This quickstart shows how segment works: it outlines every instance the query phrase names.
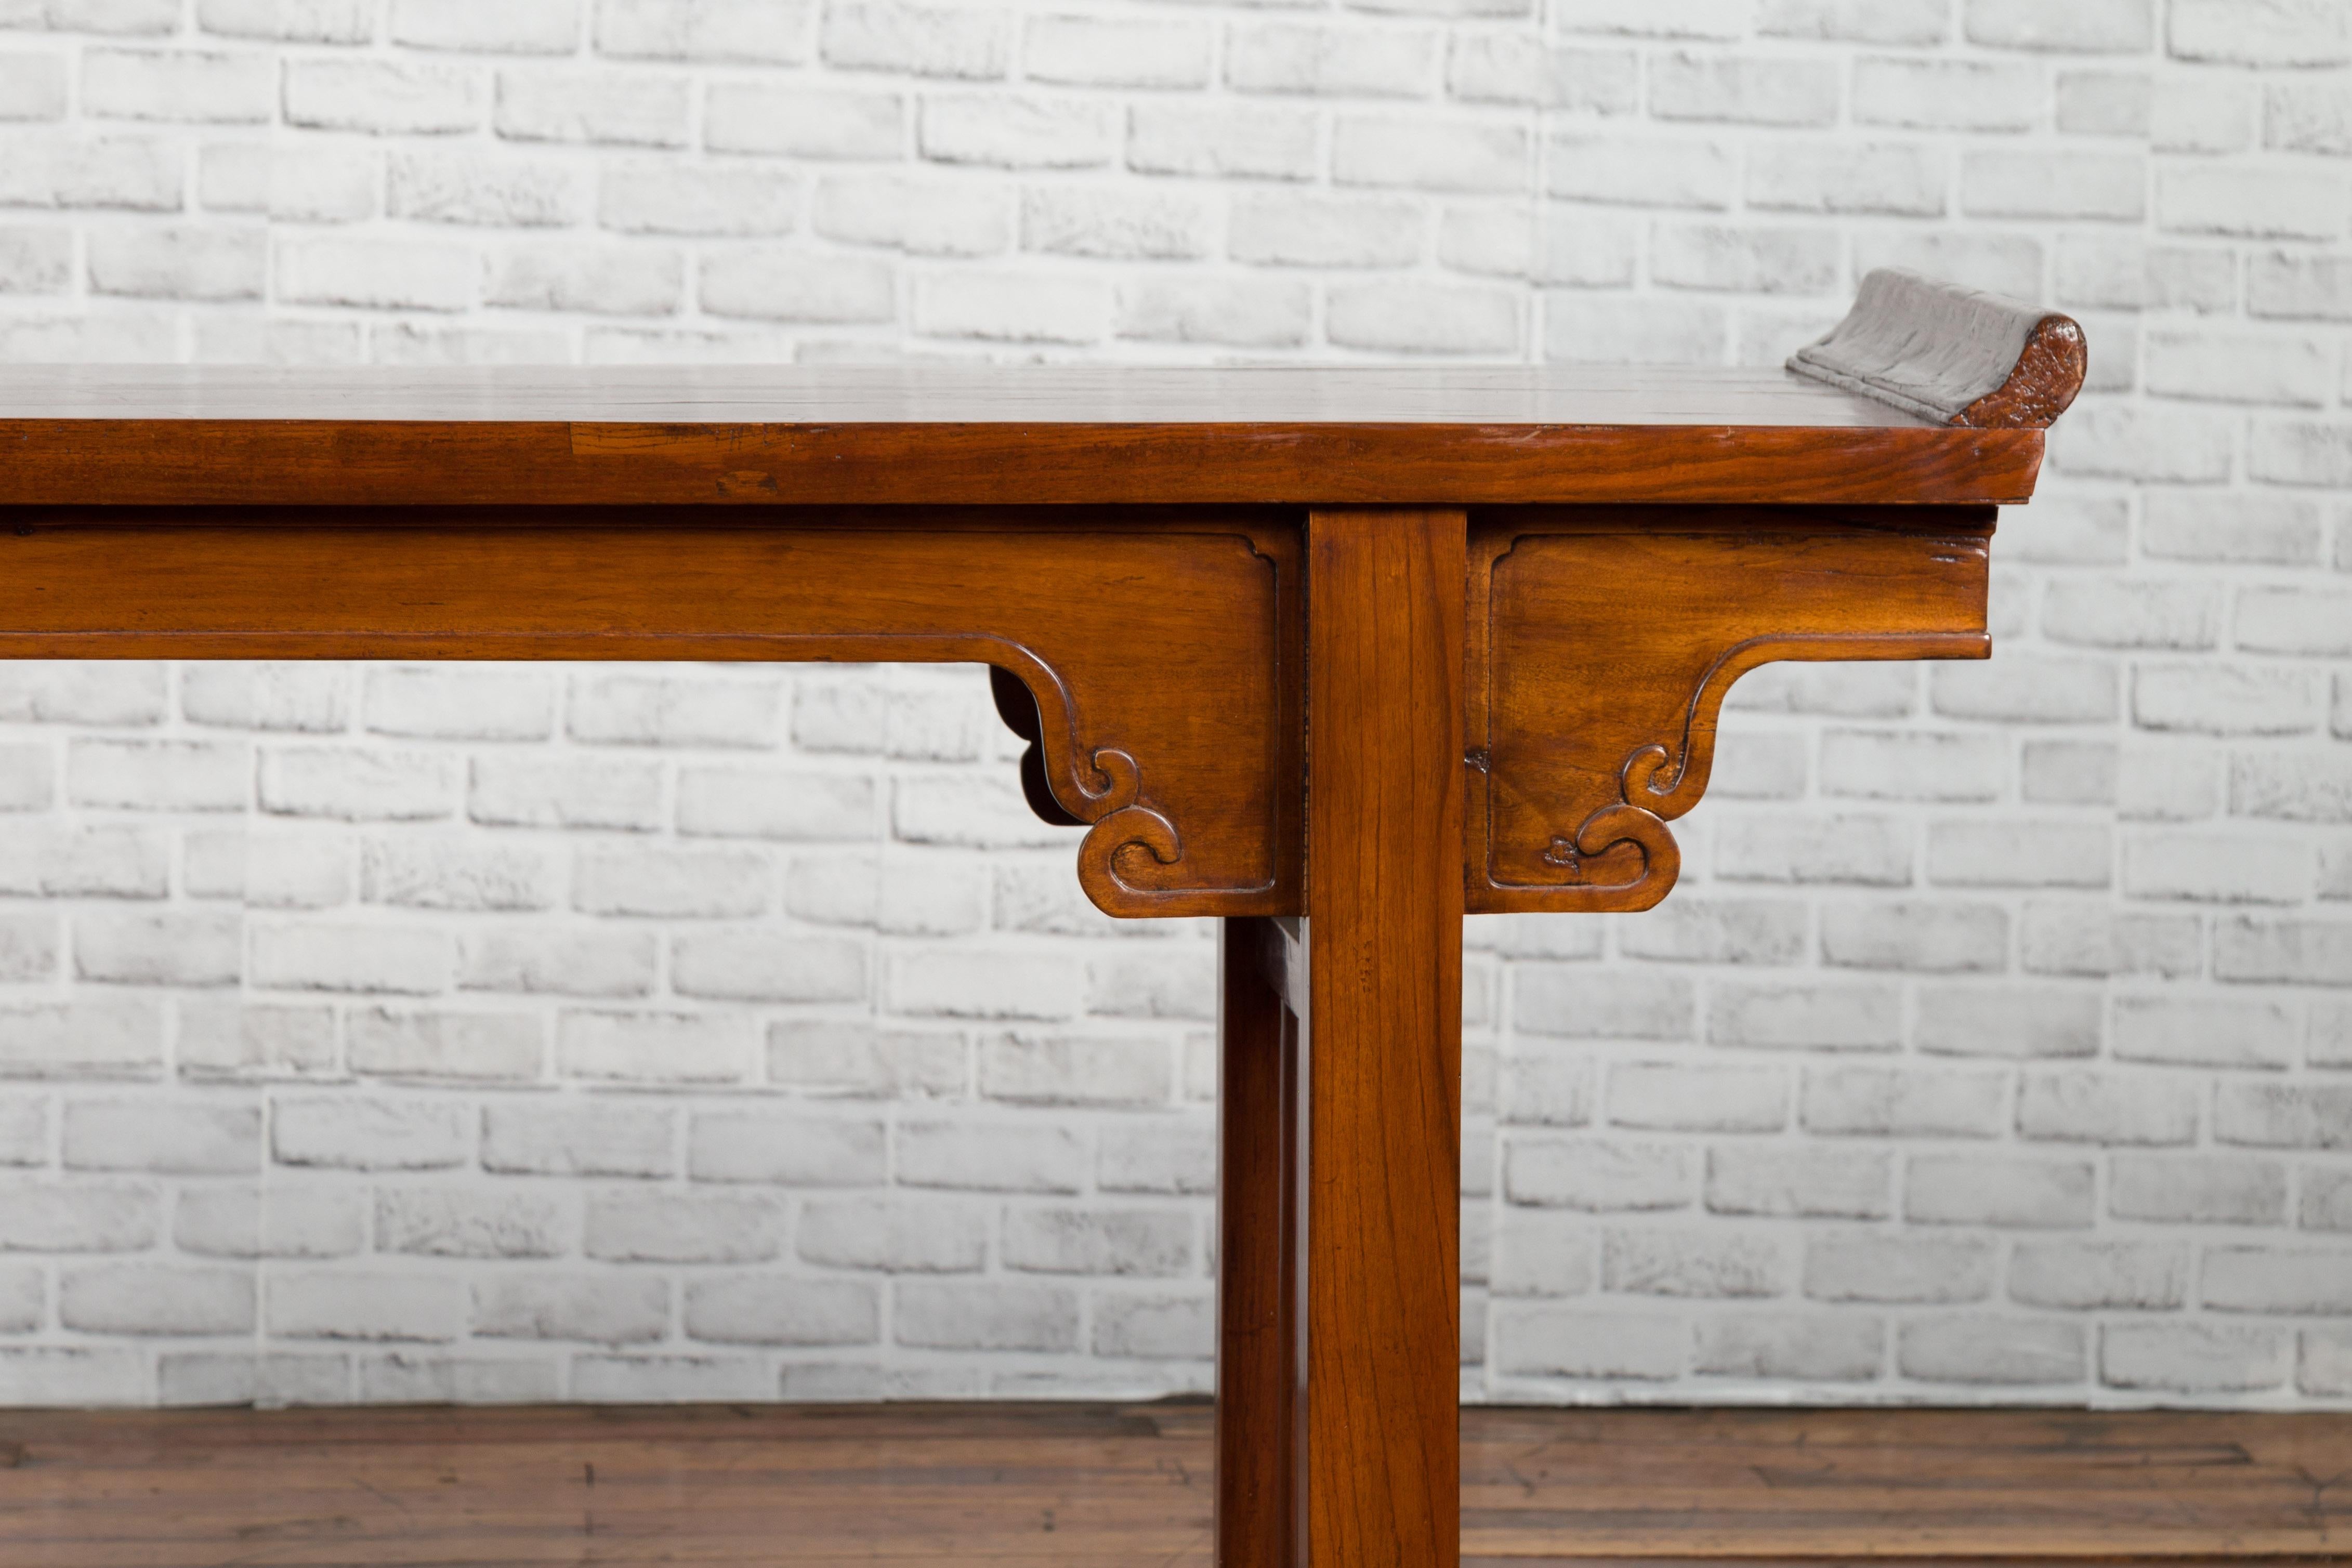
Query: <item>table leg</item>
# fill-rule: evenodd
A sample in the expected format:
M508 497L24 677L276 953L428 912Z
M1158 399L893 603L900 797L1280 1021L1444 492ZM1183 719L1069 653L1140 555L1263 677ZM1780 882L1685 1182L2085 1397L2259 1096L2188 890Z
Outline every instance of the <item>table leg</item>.
M1302 964L1280 973L1305 1039L1296 1053L1307 1113L1303 1186L1266 1182L1265 1149L1238 1149L1246 1127L1232 1107L1264 1103L1267 1067L1236 1061L1265 1030L1268 1002L1253 991L1228 1016L1228 1155L1234 1173L1276 1187L1293 1205L1272 1246L1306 1273L1298 1296L1306 1373L1290 1421L1280 1417L1272 1354L1243 1341L1255 1391L1233 1390L1278 1458L1251 1453L1235 1427L1220 1449L1265 1488L1296 1488L1288 1526L1255 1524L1266 1539L1242 1540L1244 1511L1220 1529L1224 1563L1312 1568L1450 1568L1459 1561L1458 1359L1459 1010L1463 900L1465 517L1458 511L1346 510L1313 513L1307 530L1307 915ZM1248 1207L1228 1200L1226 1269L1242 1265L1259 1277L1224 1297L1234 1318L1264 1286L1268 1239L1235 1236ZM1228 998L1240 986L1228 937Z

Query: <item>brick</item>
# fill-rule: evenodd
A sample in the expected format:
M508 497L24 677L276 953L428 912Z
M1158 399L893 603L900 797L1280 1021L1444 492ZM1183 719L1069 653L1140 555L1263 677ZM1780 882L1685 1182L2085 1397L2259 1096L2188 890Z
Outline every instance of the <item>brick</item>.
M71 287L74 277L74 245L69 229L9 225L0 227L0 293L63 293Z
M2267 85L2263 97L2263 141L2268 146L2284 150L2338 155L2352 152L2352 99L2339 82L2321 81L2304 82L2290 79Z
M1070 1127L1027 1121L901 1120L897 1132L895 1176L901 1186L1074 1195L1082 1189L1091 1163L1085 1140ZM1153 1162L1162 1169L1174 1155L1163 1148Z
M619 58L701 61L725 65L792 63L803 59L813 6L795 0L599 0L593 18L593 43L598 53Z
M1912 1155L1907 1161L1905 1217L1915 1223L1979 1225L2030 1228L2084 1228L2093 1224L2095 1173L2090 1163L2016 1155Z
M487 911L525 911L551 909L556 901L559 863L551 852L535 845L488 842L468 835L377 837L362 846L361 895L365 902L411 908Z
M485 1105L482 1112L480 1160L484 1170L508 1175L585 1176L652 1178L674 1175L678 1166L673 1148L673 1115L668 1110L646 1105L588 1102Z
M2305 1172L2300 1184L2300 1198L2296 1212L2297 1223L2306 1230L2352 1231L2352 1175L2342 1171L2314 1170Z
M1065 1105L1149 1105L1167 1103L1171 1094L1171 1061L1164 1042L1148 1039L1019 1033L988 1036L981 1041L978 1067L979 1090L985 1097L1018 1103Z
M1944 162L1924 148L1901 144L1843 143L1814 145L1776 142L1758 145L1749 154L1745 193L1748 203L1756 208L1830 214L1869 213L1919 216L1938 216L1946 211L1948 177Z
M2200 1278L2200 1298L2208 1310L2279 1314L2340 1314L2352 1310L2352 1249L2242 1246L2207 1248Z
M665 163L637 167L614 165L603 171L598 188L597 220L602 226L622 233L727 237L761 236L789 233L797 225L800 183L789 175L760 168L679 166Z
M933 162L1012 169L1066 169L1101 166L1112 161L1119 142L1118 119L1108 106L1087 99L1036 95L1003 96L955 95L924 99L916 136L921 155Z
M802 1260L825 1267L877 1270L895 1273L962 1273L981 1270L987 1253L985 1221L979 1217L931 1200L856 1198L810 1202L803 1207L797 1229L797 1251Z
M1707 1151L1705 1195L1706 1208L1715 1214L1884 1219L1892 1214L1890 1156L1874 1153L1753 1147L1715 1147Z
M1648 72L1649 112L1659 120L1717 121L1779 127L1820 127L1835 123L1841 108L1840 70L1835 61L1694 53L1677 51L1652 57Z
M1607 1094L1609 1120L1614 1124L1653 1130L1732 1132L1767 1132L1780 1129L1788 1122L1788 1078L1779 1068L1706 1066L1664 1062L1618 1062L1609 1071Z
M745 1356L626 1354L573 1356L568 1393L575 1399L617 1403L726 1402L753 1403L775 1396L775 1375L764 1359ZM497 1402L528 1400L531 1396L508 1394Z
M2203 1065L2239 1068L2285 1067L2293 1062L2294 1049L2294 1017L2283 1004L2273 1001L2126 996L2115 1000L2114 1051L2118 1059L2181 1066Z
M1451 353L1491 356L1513 351L1522 340L1517 303L1509 292L1492 288L1387 281L1333 287L1328 298L1325 333L1338 346L1398 353Z
M2304 1330L2299 1335L2297 1386L2307 1394L2318 1396L2339 1396L2352 1387L2352 1333L2317 1330Z
M1986 1240L1858 1230L1821 1232L1811 1237L1806 1245L1802 1274L1802 1291L1809 1299L1831 1301L1950 1304L1985 1300L1991 1294L1999 1254L1992 1244Z
M2021 1084L2018 1111L2018 1132L2030 1139L2117 1145L2186 1145L2195 1141L2200 1123L2199 1104L2201 1098L2195 1085L2166 1076L2141 1076L2083 1070L2026 1075Z
M1097 1186L1106 1192L1206 1193L1215 1190L1215 1156L1211 1125L1205 1118L1192 1115L1182 1120L1129 1122L1118 1137L1103 1141L1096 1174Z
M1612 1292L1687 1298L1759 1298L1785 1294L1790 1287L1787 1260L1780 1243L1769 1236L1658 1228L1645 1229L1611 1228L1601 1233L1602 1289Z
M1380 31L1281 23L1236 26L1227 36L1223 78L1229 87L1247 92L1418 98L1429 89L1440 52L1432 35L1419 31Z
M131 50L92 47L83 53L80 93L82 112L96 117L203 123L266 123L274 113L276 77L273 61L267 55L184 50Z
M35 1407L131 1406L148 1401L146 1358L141 1351L42 1345L0 1346L0 1396L14 1405Z
M1919 1318L1902 1323L1897 1330L1896 1364L1903 1375L1923 1382L1951 1385L2043 1386L2078 1383L2084 1378L2086 1355L2085 1331L2077 1323L1985 1316Z
M2154 558L2201 561L2291 565L2309 563L2318 558L2322 532L2317 507L2299 497L2239 494L2219 495L2195 490L2150 489L2143 494L2140 541L2144 553Z
M1652 268L1654 280L1667 287L1770 294L1826 292L1832 285L1838 271L1837 246L1830 235L1807 229L1733 227L1712 225L1660 225L1654 235Z
M266 1181L259 1185L205 1185L182 1190L174 1205L173 1240L182 1250L197 1255L245 1259L328 1259L356 1255L367 1246L367 1210L362 1191L348 1187Z
M14 121L59 120L65 118L68 101L66 62L62 57L27 53L0 54L0 120Z
M835 324L891 320L897 314L897 288L894 275L887 266L861 259L815 260L800 253L757 251L705 257L699 265L698 295L703 309L714 315L761 319ZM727 738L700 744L772 745L769 720L760 727L735 730L720 724L711 731Z
M2236 981L2269 981L2312 985L2352 985L2352 921L2311 920L2277 916L2235 915L2217 922L2214 934L2213 970L2217 978Z
M158 1403L166 1406L247 1406L268 1408L341 1404L348 1398L351 1380L349 1359L341 1354L255 1354L247 1351L204 1352L167 1352L157 1358Z
M1598 1312L1589 1308L1528 1304L1496 1308L1490 1364L1498 1375L1612 1380L1662 1381L1675 1378L1683 1370L1689 1332L1682 1322L1654 1312Z
M1139 102L1128 110L1125 164L1134 172L1223 178L1296 180L1312 179L1318 168L1318 131L1313 115L1288 108L1244 102L1204 108L1195 104Z
M1148 341L1217 344L1248 348L1294 347L1305 342L1312 321L1311 293L1307 285L1253 278L1146 278L1121 285L1115 300L1113 331L1121 339Z
M175 1058L183 1079L325 1078L339 1071L334 1010L331 1007L249 1004L228 997L214 1001L182 1000Z
M1823 963L1835 967L1902 969L1939 973L1999 970L2005 965L2010 919L1997 905L1962 903L1874 903L1826 907L1822 915L1821 948Z
M2235 627L2237 645L2252 652L2336 657L2352 656L2352 592L2295 588L2241 589L2237 600Z
M2039 297L2046 256L2042 241L2025 235L1963 231L1862 233L1855 237L1854 266L1858 273L1887 266L1904 267L1950 281L2017 298Z
M1801 961L1806 947L1806 913L1803 905L1792 901L1753 899L1706 901L1692 899L1668 906L1651 918L1627 924L1620 933L1620 950L1625 956L1715 964L1790 965Z
M2138 157L2116 153L1979 151L1962 154L1960 193L1962 210L1971 216L2137 222L2146 217L2145 163Z
M2300 844L2271 838L2210 834L2166 833L2133 836L2126 841L2123 886L2134 897L2234 904L2293 904L2307 897L2313 882L2309 851Z
M478 260L467 246L370 237L363 241L328 237L285 237L276 242L274 287L278 299L296 304L453 312L469 308L476 301L479 287Z
M2258 424L2251 435L2247 465L2251 476L2258 480L2294 485L2341 485L2352 471L2352 427L2313 421L2285 421Z
M1541 109L1609 115L1631 114L1638 105L1640 57L1631 50L1575 47L1531 48L1521 35L1454 32L1446 63L1446 89L1453 98L1468 102L1528 104Z
M1520 969L1516 980L1516 1023L1522 1030L1541 1035L1581 1039L1686 1040L1694 1035L1695 997L1688 979L1642 974L1605 975L1549 964L1530 965Z
M183 6L174 0L15 0L5 16L9 26L35 26L110 35L158 35L174 32L181 24Z
M199 0L196 9L197 25L204 32L224 36L314 44L365 44L373 38L375 8L365 0Z
M64 1110L62 1160L68 1170L133 1171L177 1175L219 1175L255 1171L260 1165L261 1126L259 1111L251 1105L176 1104L162 1101L68 1102Z
M581 0L504 0L496 7L485 7L456 0L392 0L386 31L393 43L424 48L515 54L569 54L576 48L581 33Z
M243 810L252 793L253 755L249 747L236 742L76 739L67 747L67 799L77 805L152 810L206 811Z
M66 1185L14 1181L0 1185L0 1252L101 1253L142 1251L152 1247L161 1234L159 1200L154 1189L80 1182Z
M2111 1162L2108 1208L2116 1218L2171 1224L2279 1225L2286 1218L2286 1175L2277 1161L2200 1154L2196 1155L2119 1155Z
M428 928L362 923L324 921L294 925L255 925L250 929L248 981L268 988L377 994L434 995L446 988L452 969L447 934Z
M468 1107L456 1101L413 1099L392 1100L378 1094L366 1097L283 1097L274 1103L269 1130L271 1159L280 1166L359 1170L415 1170L456 1167L467 1162L473 1143Z
M2181 1391L2208 1394L2274 1389L2286 1381L2292 1369L2294 1346L2289 1336L2277 1331L2190 1323L2124 1323L2103 1328L2098 1359L2101 1381L2110 1387Z
M1701 1375L1806 1382L1863 1382L1877 1378L1885 1355L1885 1329L1880 1322L1792 1314L1744 1315L1699 1324L1692 1369Z
M2053 582L2043 601L2042 632L2053 642L2105 648L2190 650L2213 648L2219 634L2221 596L2209 585L2148 581L2095 581Z
M769 1025L766 1040L767 1079L772 1082L826 1092L885 1098L956 1097L965 1089L967 1074L964 1042L960 1035L901 1030L878 1030L862 1023L781 1020Z
M1930 823L1927 838L1927 874L1932 883L1959 886L2053 886L2100 887L2109 885L2114 854L2110 833L2102 826L2067 821L1958 820Z
M1759 32L1769 37L1889 44L1927 45L1942 42L1948 34L1950 0L1764 0L1757 24Z
M877 821L874 779L864 774L788 774L742 768L688 768L680 771L677 786L677 829L682 835L806 841L856 839L872 836Z
M2341 183L2318 172L2289 168L2209 167L2167 167L2158 171L2156 208L2158 225L2168 232L2242 237L2330 239L2342 235L2347 214L2346 193Z
M2193 916L2118 913L2110 907L2056 901L2037 901L2028 905L2019 925L2018 947L2021 969L2030 974L2093 977L2140 974L2177 977L2197 975L2202 968L2201 924Z
M1513 1137L1504 1145L1504 1189L1513 1203L1597 1212L1672 1209L1690 1207L1696 1188L1696 1166L1690 1150L1672 1145L1600 1138Z
M665 315L678 309L683 297L684 259L677 252L630 246L591 247L571 242L517 246L503 251L492 260L483 295L487 304L520 308L633 316Z
M2255 102L2252 83L2221 77L2169 77L2157 85L2152 97L2149 132L2152 145L2160 152L2224 153L2244 152L2252 145Z
M1725 354L1726 321L1718 306L1675 301L1633 301L1558 295L1546 298L1545 358L1557 361L1603 364L1664 362L1720 363Z
M124 1335L194 1336L254 1333L256 1279L242 1270L129 1263L99 1265L60 1270L57 1309L60 1327L83 1333Z
M867 989L864 948L852 942L810 938L782 932L750 928L681 935L672 939L672 986L682 996L726 999L800 1002L857 1000Z
M543 1026L539 1019L524 1014L393 1010L380 1008L352 1010L346 1022L348 1061L352 1072L386 1077L491 1082L530 1082L541 1076L546 1057Z
M1215 1305L1209 1297L1154 1294L1097 1298L1095 1308L1091 1351L1096 1356L1157 1360L1209 1358L1213 1353Z
M2066 133L2130 137L2147 135L2151 120L2151 82L2146 75L2133 72L2065 71L2058 77L2055 112L2056 128Z
M684 79L646 78L631 74L541 71L500 71L497 80L492 122L499 136L516 141L679 148L686 144L690 115L689 87Z
M2225 0L2175 0L2168 16L2168 46L2172 56L2186 59L2262 66L2319 66L2352 63L2352 20L2326 0L2256 0L2251 5Z
M264 1320L270 1335L285 1338L394 1342L446 1343L463 1336L467 1308L464 1285L454 1277L340 1270L274 1273L265 1281Z
M660 769L655 765L568 757L558 762L537 758L474 757L469 762L467 815L477 823L507 826L646 831L659 824L662 792Z
M881 1310L876 1287L865 1282L761 1276L693 1279L685 1287L682 1318L688 1337L710 1343L801 1345L866 1344L877 1342Z
M1023 1272L1100 1276L1180 1277L1191 1271L1193 1217L1180 1210L1127 1209L1110 1211L1066 1208L1011 1208L1004 1215L1002 1246L1005 1268Z
M803 1187L877 1185L885 1179L884 1126L877 1119L789 1115L761 1112L696 1113L688 1122L688 1173L695 1180L779 1184Z
M907 102L898 94L822 89L784 89L774 84L722 81L710 84L704 107L705 144L713 151L775 154L825 160L867 160L898 158L907 143Z
M17 983L39 983L56 979L61 948L57 917L45 913L0 917L0 978ZM77 952L77 977L89 977Z
M2189 1259L2184 1246L2123 1241L2091 1243L2071 1241L2063 1244L2021 1243L2011 1260L2010 1291L2012 1299L2029 1305L2071 1310L2172 1310L2185 1304Z
M470 1330L475 1336L494 1339L564 1340L603 1344L643 1343L666 1338L669 1323L668 1286L660 1279L617 1277L611 1272L560 1272L542 1270L511 1273L503 1270L471 1281Z
M784 1211L778 1202L765 1196L657 1191L593 1196L586 1203L583 1250L585 1256L611 1262L742 1263L771 1261L781 1254Z
M750 1020L730 1015L688 1013L566 1012L558 1020L556 1040L557 1069L563 1076L593 1081L676 1085L734 1083L748 1079L754 1056Z
M2106 53L2140 53L2153 46L2155 35L2152 0L2081 0L2063 7L2051 7L2028 0L1964 0L1964 33L1969 42L1995 47L2045 51Z
M283 112L288 124L310 129L347 131L385 135L462 133L475 129L484 122L487 96L480 75L465 68L403 58L341 59L293 57L285 62L282 95Z
M1124 20L1083 16L1032 16L1024 26L1021 54L1024 76L1028 79L1074 85L1153 89L1201 88L1209 81L1212 41L1208 29L1196 24Z
M1431 191L1509 193L1523 189L1529 172L1529 148L1521 128L1475 121L1433 121L1424 117L1347 117L1338 120L1333 131L1332 177L1338 184L1399 187Z
M1916 1038L1919 1050L1935 1054L2051 1058L2087 1057L2096 1053L2099 1042L2099 998L2091 992L2035 986L1980 985L1936 988L1924 992Z
M457 980L461 989L612 998L646 995L653 989L658 960L656 938L649 931L519 926L464 933L458 949Z
M1604 33L1653 37L1727 39L1739 37L1748 26L1751 6L1738 0L1656 0L1633 11L1603 0L1560 0L1552 9L1553 26L1563 31Z
M2118 674L2113 664L2091 660L2020 656L1980 663L1939 664L1930 674L1931 700L1936 712L1947 717L2013 723L2096 723L2112 721L2117 709Z
M1729 206L1738 185L1738 163L1729 145L1709 141L1603 138L1579 131L1560 131L1551 135L1545 162L1545 189L1549 195L1570 200L1633 206L1720 210Z
M1197 198L1180 193L1148 191L1134 193L1066 186L1041 186L1024 191L1020 205L1022 246L1027 250L1053 254L1118 259L1184 259L1206 256L1210 243L1210 213Z
M72 1001L0 1007L0 1077L67 1079L100 1076L148 1076L163 1067L162 1017L154 1003L143 998L103 996Z
M374 1241L377 1253L473 1259L551 1258L566 1251L572 1221L571 1207L553 1193L505 1187L485 1190L436 1186L379 1188L374 1195Z
M1729 881L1903 886L1912 881L1912 836L1907 825L1893 818L1848 815L1811 818L1769 817L1727 817L1717 825L1716 875Z
M1884 1051L1898 1048L1902 1029L1901 993L1894 988L1873 985L1820 984L1724 984L1712 987L1707 1013L1706 1039L1713 1044L1769 1049L1851 1051Z
M1579 1217L1512 1207L1502 1210L1496 1218L1492 1263L1486 1270L1494 1296L1549 1299L1580 1295L1592 1291L1596 1279L1594 1236L1590 1223Z
M334 732L349 725L350 706L343 672L332 664L234 663L193 663L181 672L180 704L182 713L193 725L302 732Z

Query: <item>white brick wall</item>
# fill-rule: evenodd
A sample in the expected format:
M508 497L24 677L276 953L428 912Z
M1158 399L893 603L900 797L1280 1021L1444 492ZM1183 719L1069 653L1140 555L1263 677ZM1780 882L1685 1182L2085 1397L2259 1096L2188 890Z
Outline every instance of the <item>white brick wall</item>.
M2352 1406L2352 6L2324 0L1412 0L1229 5L1157 0L0 0L0 357L379 361L1477 356L1770 363L1840 314L1862 269L1895 261L2071 308L2090 326L2095 386L2055 435L2044 501L2004 526L1990 665L1767 669L1737 691L1714 798L1689 823L1685 888L1643 917L1473 922L1468 968L1467 1389L1504 1399L2016 1399ZM1111 925L1082 904L1065 833L1031 821L972 671L125 666L0 668L0 1401L183 1402L1024 1394L1202 1387L1211 1334L1212 945L1195 925Z

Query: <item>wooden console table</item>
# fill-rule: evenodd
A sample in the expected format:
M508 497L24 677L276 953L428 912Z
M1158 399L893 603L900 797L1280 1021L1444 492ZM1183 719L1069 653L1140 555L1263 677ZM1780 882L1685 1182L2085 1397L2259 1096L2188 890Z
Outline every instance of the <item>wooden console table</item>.
M2049 422L2080 386L2084 353L2073 322L1880 274L1806 379L1780 371L923 369L323 372L87 369L0 372L0 657L971 661L992 665L999 710L1029 744L1020 774L1041 816L1089 828L1076 854L1085 892L1110 915L1223 916L1218 1531L1225 1568L1439 1568L1456 1562L1460 918L1467 911L1640 910L1664 896L1679 867L1670 827L1706 789L1725 688L1764 661L1981 656L1993 507L2031 495Z

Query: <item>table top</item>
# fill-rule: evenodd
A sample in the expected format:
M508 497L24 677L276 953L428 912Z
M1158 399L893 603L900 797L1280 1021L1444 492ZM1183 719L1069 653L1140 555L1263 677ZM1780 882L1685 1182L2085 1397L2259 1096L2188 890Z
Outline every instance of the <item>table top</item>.
M0 505L1010 504L1491 504L1618 501L1974 504L2025 499L2042 455L2042 431L1946 426L1779 369L996 367L923 364L857 367L294 369L84 366L0 368Z

